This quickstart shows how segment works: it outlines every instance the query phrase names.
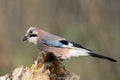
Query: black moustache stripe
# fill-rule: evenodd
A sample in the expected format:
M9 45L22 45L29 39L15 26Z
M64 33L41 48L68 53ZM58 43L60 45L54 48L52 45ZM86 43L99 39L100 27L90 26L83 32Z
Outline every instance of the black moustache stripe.
M30 37L36 37L38 35L34 34L30 34Z

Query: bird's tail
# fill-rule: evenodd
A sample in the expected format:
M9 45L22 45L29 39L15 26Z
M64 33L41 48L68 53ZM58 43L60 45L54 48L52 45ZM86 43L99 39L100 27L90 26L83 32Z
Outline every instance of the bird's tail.
M117 62L118 61L112 58L101 55L91 52L87 53L91 55L90 56L98 58L105 59L109 60L113 62Z

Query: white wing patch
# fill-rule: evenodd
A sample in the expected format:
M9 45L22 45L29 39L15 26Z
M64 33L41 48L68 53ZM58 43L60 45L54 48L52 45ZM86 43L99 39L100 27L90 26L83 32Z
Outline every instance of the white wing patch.
M70 43L70 45L63 45L62 47L74 49L76 50L80 50L82 48L74 47L73 44Z
M73 46L73 44L71 43L69 43L68 46Z

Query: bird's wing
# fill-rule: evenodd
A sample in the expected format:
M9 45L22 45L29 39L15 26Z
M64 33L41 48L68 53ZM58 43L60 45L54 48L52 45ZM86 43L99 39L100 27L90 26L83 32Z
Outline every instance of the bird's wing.
M72 49L68 56L68 57L75 56L86 56L90 55L90 56L99 58L104 59L110 60L111 61L116 62L116 60L112 58L108 57L95 53L91 50L85 48L79 44L77 44L77 43L65 40L53 41L44 40L43 42L46 46L47 45L60 48L65 48L63 47L67 48L71 48ZM72 53L72 54L71 55L71 53Z
M84 47L77 43L71 41L63 40L58 41L65 45L61 46L64 47L76 49L84 49L90 51L92 51Z
M60 43L62 42L56 41L44 40L42 40L42 44L43 42L46 46L47 45L55 47L61 47L65 44Z
M89 51L91 50L85 48L79 44L78 44L74 42L65 40L53 41L43 40L43 43L50 46L57 47L61 47L62 48L63 47L70 48L74 49L72 48L77 49L81 49L79 48L85 49Z

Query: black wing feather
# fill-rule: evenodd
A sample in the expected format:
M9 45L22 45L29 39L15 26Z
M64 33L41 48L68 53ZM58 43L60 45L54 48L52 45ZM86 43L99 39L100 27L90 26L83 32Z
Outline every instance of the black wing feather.
M77 43L71 41L63 40L58 41L65 45L68 45L70 42L73 46L74 47L85 49L89 51L93 51L91 50L90 50L84 47Z

